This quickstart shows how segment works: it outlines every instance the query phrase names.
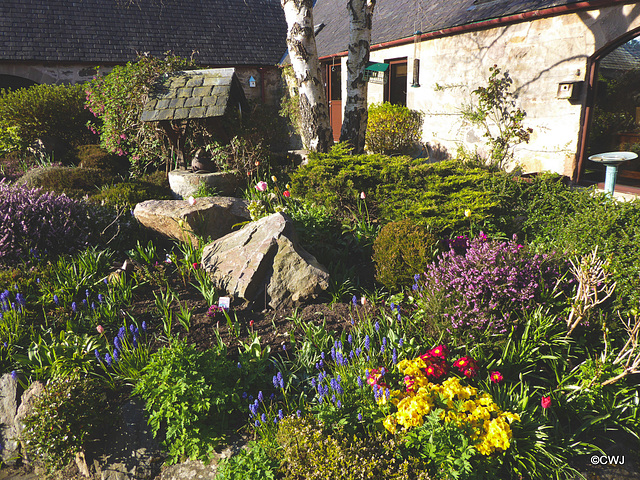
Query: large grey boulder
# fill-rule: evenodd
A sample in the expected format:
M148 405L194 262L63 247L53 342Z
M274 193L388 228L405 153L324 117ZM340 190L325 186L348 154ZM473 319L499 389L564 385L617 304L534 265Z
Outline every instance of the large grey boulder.
M328 287L329 274L325 268L319 264L315 258L299 246L292 221L286 214L276 213L244 226L241 230L231 233L208 244L203 251L202 266L212 277L217 286L225 291L231 296L253 302L267 298L269 306L274 307L302 304L315 298Z
M231 232L233 226L250 220L250 215L247 208L248 204L246 200L230 197L203 197L195 199L193 204L185 200L149 200L136 205L133 213L138 222L155 236L162 239L189 241L197 245L198 237L216 239L221 237Z
M22 391L17 375L8 373L1 376L0 378L0 441L3 448L0 454L3 461L9 464L13 464L19 456L19 450L20 444L18 440L18 431L16 425L15 419L18 409L20 396Z

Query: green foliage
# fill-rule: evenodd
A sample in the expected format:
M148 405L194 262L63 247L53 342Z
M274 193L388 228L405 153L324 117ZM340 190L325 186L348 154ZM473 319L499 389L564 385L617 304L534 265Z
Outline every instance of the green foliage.
M403 460L397 456L397 443L380 435L365 438L340 434L329 434L324 432L318 423L310 419L288 418L279 423L276 440L281 448L279 452L283 461L284 479L299 479L330 480L338 478L348 480L365 478L406 479L422 479L426 480L430 478L423 469L423 464L415 459Z
M141 178L114 184L103 188L96 194L90 198L95 202L109 206L133 208L137 204L147 200L169 200L173 198L170 189L144 180L144 178Z
M431 472L447 472L447 478L458 480L474 478L483 478L479 469L478 461L473 461L477 453L471 440L473 433L473 428L467 424L456 425L452 422L443 422L442 417L445 412L441 409L433 409L425 418L422 426L410 430L403 439L402 449L406 449L405 455L410 452L429 466Z
M129 163L122 157L108 152L99 145L83 145L76 148L73 153L76 158L79 167L84 168L106 170L113 173L119 173L126 172Z
M501 408L519 414L520 421L511 423L512 433L511 445L502 459L501 473L493 478L501 478L541 480L549 479L558 480L572 480L579 477L576 471L569 463L570 459L587 451L571 435L570 431L563 431L561 423L554 413L555 400L552 400L552 407L546 410L541 407L540 401L546 390L531 387L523 375L509 383L494 385L491 392L493 397Z
M517 95L510 91L513 81L507 72L503 72L495 65L489 69L491 73L486 87L482 85L472 92L478 99L477 105L467 107L462 116L475 125L483 129L490 151L488 162L492 167L505 168L513 158L513 150L515 146L523 142L528 143L532 129L523 127L523 123L526 113L516 106Z
M194 62L169 54L164 59L145 55L140 57L137 62L130 62L123 66L117 66L106 76L98 76L86 86L87 105L89 110L102 121L90 125L91 129L100 134L101 145L108 151L120 156L128 156L131 164L131 172L135 175L141 174L147 166L162 163L167 152L162 138L154 122L140 122L139 118L149 93L157 78L165 73L194 68Z
M373 247L373 259L376 265L376 279L390 290L396 291L413 283L414 275L424 272L428 264L432 262L436 254L439 241L426 227L413 223L409 218L389 223L382 228L375 240Z
M97 191L101 187L109 183L112 178L110 174L103 170L96 169L56 166L33 169L24 175L18 182L32 188L41 188L46 191L54 192L59 194L64 193L68 196L74 198L81 198L89 193Z
M640 302L640 252L635 246L640 240L640 205L639 201L619 202L605 194L596 192L592 189L571 188L563 184L559 175L545 174L526 181L518 180L500 175L492 177L487 185L501 200L493 229L509 234L516 231L538 251L548 251L561 253L567 258L581 257L590 253L596 248L600 257L610 259L612 278L617 284L613 307L628 312Z
M57 259L48 273L50 281L41 283L41 293L43 301L49 304L54 303L54 295L56 295L61 305L69 304L73 301L81 302L85 296L86 290L93 289L97 287L104 287L102 280L110 272L113 252L106 250L100 250L94 247L90 247L72 256L64 256Z
M257 479L272 480L276 480L280 462L276 454L271 455L269 451L264 448L261 443L255 442L250 442L247 449L243 449L237 454L224 461L220 464L216 478L220 480L253 480Z
M311 153L308 164L295 171L291 176L292 193L308 201L336 211L357 211L357 203L361 192L365 192L370 213L373 219L379 219L381 223L408 218L417 223L430 225L435 233L447 229L456 231L468 228L469 220L482 225L498 205L498 198L482 185L492 174L483 168L471 168L452 161L429 164L423 160L406 157L389 157L382 155L350 155L346 145L337 145L327 154ZM465 210L470 210L470 218L465 217Z
M171 464L186 458L208 460L216 447L224 440L224 432L233 413L238 409L240 400L239 391L244 391L248 386L246 380L247 371L251 366L256 367L255 373L261 371L258 362L237 365L225 356L226 351L207 350L200 353L192 346L175 339L171 344L153 354L134 390L134 394L139 394L146 402L146 410L149 416L149 424L155 436L163 432L163 443L167 447Z
M406 106L393 104L387 102L369 105L366 135L366 149L373 153L380 153L388 155L399 154L410 154L420 143L422 131L423 116L420 112L408 109Z
M84 124L90 119L90 115L84 108L84 93L82 85L48 85L42 84L12 91L3 90L0 94L0 152L16 149L24 150L37 139L47 140L56 142L66 148L77 145L88 140L90 135Z
M29 373L30 377L37 380L45 380L49 379L62 380L70 377L75 372L85 374L93 374L96 370L94 351L98 346L97 340L92 336L85 334L77 334L71 331L61 331L57 333L50 329L33 339L26 357L18 355L17 359L24 371Z
M25 427L23 437L28 454L42 461L49 470L58 470L66 466L78 452L82 452L107 412L106 396L103 389L97 381L88 376L76 374L71 377L58 379L48 383L43 394L35 400L33 413L24 419Z

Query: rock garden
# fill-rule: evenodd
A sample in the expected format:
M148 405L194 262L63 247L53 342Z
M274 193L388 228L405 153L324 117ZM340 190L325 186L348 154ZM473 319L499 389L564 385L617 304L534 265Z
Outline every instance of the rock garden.
M225 117L230 134L222 139L197 122L187 128L185 152L206 152L212 169L232 173L234 185L224 192L203 182L181 193L169 187L167 173L176 167L171 144L153 124L136 122L157 75L190 66L185 60L143 58L80 87L30 87L43 104L34 108L27 91L0 94L0 359L0 479L366 479L638 479L640 378L640 204L572 185L553 173L524 177L462 151L456 158L435 162L417 155L409 132L406 145L379 125L366 154L352 155L344 143L323 154L311 153L305 161L280 149L290 133L275 110L252 106L253 123ZM384 117L398 107L386 105L370 116L397 131L415 124L418 113L390 114L401 126ZM41 114L40 128L22 121L31 107Z

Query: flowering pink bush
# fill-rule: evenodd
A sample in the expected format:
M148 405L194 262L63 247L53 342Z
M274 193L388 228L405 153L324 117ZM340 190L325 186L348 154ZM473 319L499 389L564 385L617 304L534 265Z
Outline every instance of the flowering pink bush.
M542 292L554 286L559 276L559 270L547 255L532 254L514 239L508 242L488 240L485 235L473 240L460 237L449 242L450 250L442 255L428 267L423 275L416 275L416 284L414 288L418 305L424 308L428 313L438 315L449 323L453 330L467 333L472 339L482 334L503 334L509 330L511 313L528 309L540 301Z
M86 204L69 198L69 197L22 186L18 187L0 181L0 264L13 264L30 256L39 257L46 254L72 253L86 244L90 234L89 217Z

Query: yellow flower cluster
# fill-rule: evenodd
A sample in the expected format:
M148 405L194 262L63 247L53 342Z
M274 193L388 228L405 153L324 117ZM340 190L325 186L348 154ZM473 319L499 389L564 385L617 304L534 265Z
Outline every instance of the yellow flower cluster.
M512 435L510 423L515 420L521 420L517 414L501 411L489 394L480 392L476 388L461 385L458 378L452 377L445 380L441 385L430 382L424 373L424 362L420 357L413 360L404 360L398 363L398 368L405 376L405 383L408 387L406 391L393 391L390 396L392 403L396 405L397 412L386 417L383 423L387 430L395 434L399 427L406 430L423 425L424 416L429 414L438 402L438 407L443 407L442 421L451 422L460 427L469 426L473 429L472 439L478 452L484 455L489 455L495 451L504 451L509 448Z

